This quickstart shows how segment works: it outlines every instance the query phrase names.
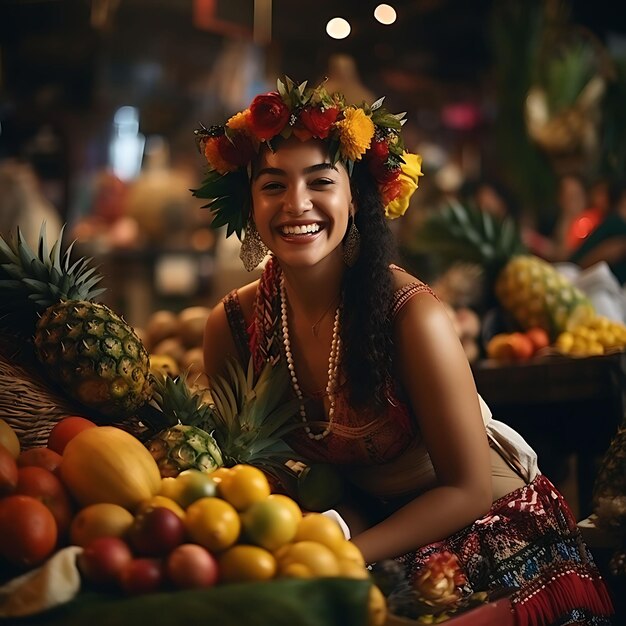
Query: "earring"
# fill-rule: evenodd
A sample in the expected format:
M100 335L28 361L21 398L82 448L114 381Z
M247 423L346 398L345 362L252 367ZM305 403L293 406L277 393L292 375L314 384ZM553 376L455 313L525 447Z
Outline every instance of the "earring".
M360 234L352 216L351 217L351 222L346 236L344 240L343 257L345 264L349 267L353 267L355 264L358 258L360 250Z
M250 217L246 226L244 238L240 250L240 257L246 270L249 272L253 271L267 255L268 249L262 241L255 224L252 218Z

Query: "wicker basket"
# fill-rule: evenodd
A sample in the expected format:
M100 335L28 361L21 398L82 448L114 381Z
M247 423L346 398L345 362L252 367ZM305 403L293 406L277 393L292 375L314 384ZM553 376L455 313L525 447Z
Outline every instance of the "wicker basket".
M15 431L19 439L22 450L46 445L49 433L55 424L66 416L79 415L87 418L100 425L109 424L122 428L141 439L145 429L135 416L121 422L112 422L71 399L46 379L34 358L28 355L29 351L5 336L0 336L0 418L4 419Z

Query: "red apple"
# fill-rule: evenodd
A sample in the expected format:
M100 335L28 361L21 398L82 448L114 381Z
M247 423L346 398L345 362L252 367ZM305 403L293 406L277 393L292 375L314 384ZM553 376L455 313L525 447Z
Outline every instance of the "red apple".
M176 513L166 507L153 507L146 510L136 515L128 534L130 545L137 554L148 556L160 556L168 553L185 540L185 528L184 523Z
M119 583L121 571L133 560L133 555L127 543L118 537L104 536L95 539L88 543L78 558L78 565L81 572L86 579L99 586L110 586Z
M162 563L159 559L143 558L135 558L125 565L120 572L120 586L128 595L137 595L154 592L159 590L163 584L164 580L164 568Z
M212 587L218 580L218 566L217 561L207 549L197 544L182 544L175 548L168 556L166 560L166 572L169 579L176 587L182 589Z
M31 496L41 501L52 513L57 524L59 535L63 535L69 528L72 518L72 505L66 488L56 475L42 467L34 466L18 467L18 479L14 493Z

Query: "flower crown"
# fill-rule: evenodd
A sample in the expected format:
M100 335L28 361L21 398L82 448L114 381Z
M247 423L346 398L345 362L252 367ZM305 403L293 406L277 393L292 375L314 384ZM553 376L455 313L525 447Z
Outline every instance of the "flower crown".
M351 176L356 161L364 161L377 182L387 217L393 219L404 214L421 175L421 156L405 152L400 130L405 122L405 113L391 114L382 107L384 97L369 105L346 105L344 96L339 93L329 94L322 84L315 88L307 88L306 82L297 85L286 76L285 81L277 80L277 91L256 96L249 107L233 116L223 125L207 127L203 126L195 131L198 146L206 158L209 166L208 174L198 189L192 191L195 197L211 200L204 208L209 208L214 215L211 226L215 228L227 225L227 237L235 232L240 239L249 215L249 166L264 142L273 151L273 141L279 137L287 138L294 134L301 142L314 138L327 140L332 164L342 162Z

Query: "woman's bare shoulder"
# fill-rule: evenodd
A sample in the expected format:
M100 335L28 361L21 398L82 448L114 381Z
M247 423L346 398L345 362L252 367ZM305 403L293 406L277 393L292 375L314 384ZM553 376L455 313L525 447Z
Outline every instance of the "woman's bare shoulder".
M417 284L426 285L426 283L399 266L393 265L392 264L391 269L393 280L394 290L397 290L407 285L412 284Z

